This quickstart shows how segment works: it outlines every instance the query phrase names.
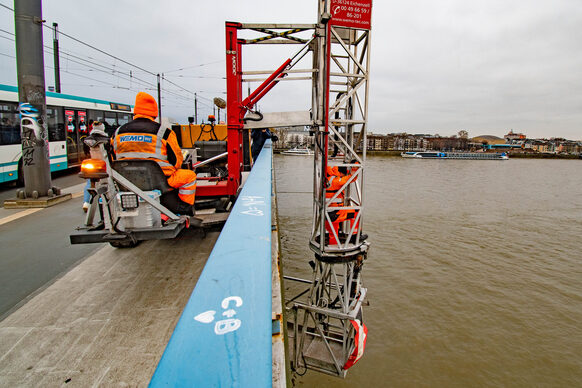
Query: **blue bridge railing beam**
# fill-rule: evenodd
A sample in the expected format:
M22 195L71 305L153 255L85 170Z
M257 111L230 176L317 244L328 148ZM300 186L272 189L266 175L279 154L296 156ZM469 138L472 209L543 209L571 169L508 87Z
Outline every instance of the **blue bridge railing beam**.
M150 382L150 387L171 386L218 386L263 387L272 385L272 340L271 193L272 144L267 141L254 166L220 235Z

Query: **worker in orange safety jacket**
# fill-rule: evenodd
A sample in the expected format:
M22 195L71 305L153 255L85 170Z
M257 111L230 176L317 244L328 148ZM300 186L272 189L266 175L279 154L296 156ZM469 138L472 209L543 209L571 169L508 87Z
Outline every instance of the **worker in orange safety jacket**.
M350 180L352 174L348 174L348 170L347 167L341 166L326 166L326 198L332 198L341 188L343 186ZM344 193L342 191L331 203L338 203L343 202L344 197ZM333 204L329 206L338 206Z
M183 161L182 153L175 134L172 130L162 127L158 122L154 121L158 114L158 105L152 96L144 92L139 92L136 97L133 120L119 127L111 141L117 159L153 159L159 164L167 178L169 185L177 189L179 197L182 201L190 205L194 204L196 188L196 175L194 171L184 169L180 169Z
M335 198L333 198L336 194L352 177L351 170L344 166L326 166L326 198L329 202L331 198L330 208L337 207L346 206L344 203L344 191L340 192ZM338 233L340 224L345 221L356 218L357 211L352 209L339 209L328 212L329 216L332 222L332 226L336 233ZM327 222L326 223L326 228L330 236L330 244L338 244ZM353 232L357 233L357 225Z

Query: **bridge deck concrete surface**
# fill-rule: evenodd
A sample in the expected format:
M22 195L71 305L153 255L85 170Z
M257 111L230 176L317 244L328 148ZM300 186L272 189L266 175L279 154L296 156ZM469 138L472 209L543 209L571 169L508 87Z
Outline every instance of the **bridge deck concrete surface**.
M116 249L106 245L81 263L0 323L0 386L69 386L147 386L161 356L219 234L213 231L204 236L198 231L188 231L175 240L146 241L134 249Z

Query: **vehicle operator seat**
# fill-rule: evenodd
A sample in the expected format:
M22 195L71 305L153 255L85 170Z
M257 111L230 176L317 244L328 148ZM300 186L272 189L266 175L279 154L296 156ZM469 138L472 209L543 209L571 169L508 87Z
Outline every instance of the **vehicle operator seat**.
M142 159L123 159L114 161L111 167L143 191L159 190L161 192L160 203L171 211L175 213L192 215L192 206L180 200L177 189L175 189L168 184L167 179L160 166L154 160Z

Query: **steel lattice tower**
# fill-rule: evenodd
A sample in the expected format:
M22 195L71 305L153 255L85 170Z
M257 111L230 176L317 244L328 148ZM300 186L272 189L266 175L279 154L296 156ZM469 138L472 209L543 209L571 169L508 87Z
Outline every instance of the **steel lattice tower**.
M354 358L359 359L363 350L367 330L363 324L362 304L367 290L362 286L361 269L367 254L369 244L362 232L364 204L363 188L365 167L370 55L370 32L369 23L360 28L350 21L344 22L333 18L347 9L340 9L341 4L356 3L348 1L331 2L319 0L319 22L316 29L316 39L313 46L313 67L317 72L313 80L312 113L314 121L313 130L315 138L313 223L309 246L315 254L312 283L305 303L295 303L295 352L294 366L297 371L302 367L344 377ZM350 177L339 190L331 192L329 187L330 177L328 171L335 167L351 171ZM334 221L342 213L351 214L352 218L334 225ZM358 10L365 14L371 12L371 2L367 2L370 8Z
M362 232L364 208L363 186L366 157L366 140L369 80L371 0L318 0L318 22L314 24L247 24L226 22L228 114L229 132L234 137L248 137L248 130L275 127L308 125L314 138L313 221L309 245L315 256L312 279L284 278L307 285L307 289L286 302L291 341L292 369L299 373L308 368L344 378L348 370L362 355L367 331L363 322L362 306L367 290L362 286L361 271L370 245ZM311 112L263 113L255 111L257 102L278 83L293 80L312 80ZM264 45L301 45L300 49L273 72L245 71L242 67L242 47L249 45ZM331 192L329 186L330 172L335 169L343 174L342 187ZM242 84L246 81L262 81L258 88L244 99ZM309 53L313 54L310 69L293 69ZM229 151L229 164L239 165L242 161L239 150ZM260 36L243 39L237 34L243 30ZM243 76L268 75L265 79L248 79ZM306 32L313 32L310 37L301 36Z

